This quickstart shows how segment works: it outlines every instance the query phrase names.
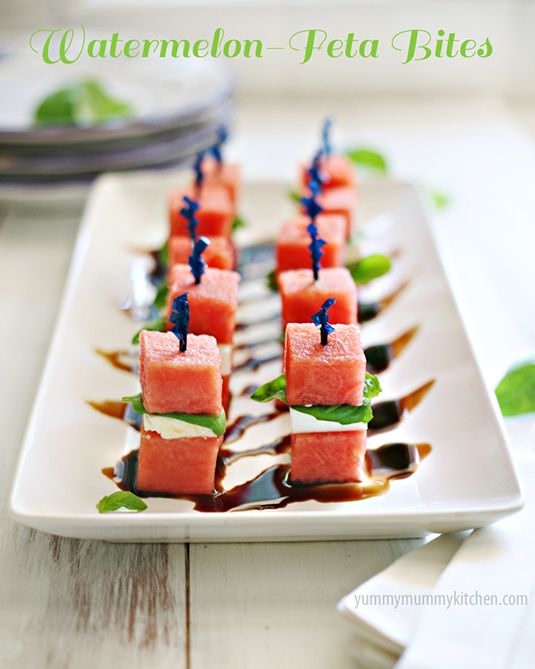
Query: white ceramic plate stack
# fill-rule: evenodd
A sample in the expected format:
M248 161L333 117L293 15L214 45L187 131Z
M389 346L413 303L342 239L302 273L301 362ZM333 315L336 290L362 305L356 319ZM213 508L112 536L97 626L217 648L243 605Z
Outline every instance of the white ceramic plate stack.
M228 73L213 62L184 62L168 64L136 63L135 68L112 63L102 70L81 66L73 70L49 66L45 68L27 60L6 59L0 68L0 90L10 105L0 105L0 196L22 187L38 187L69 183L88 183L100 172L169 167L187 161L199 150L210 146L214 141L218 127L231 121L233 83ZM127 120L89 128L67 127L37 127L33 125L33 113L40 101L49 94L71 83L87 78L97 79L112 95L131 104L135 113Z

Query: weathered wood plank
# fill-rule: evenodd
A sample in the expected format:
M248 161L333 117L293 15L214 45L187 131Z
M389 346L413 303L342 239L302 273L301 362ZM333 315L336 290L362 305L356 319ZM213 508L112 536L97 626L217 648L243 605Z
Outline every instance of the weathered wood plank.
M52 332L77 229L74 211L37 217L35 211L26 209L22 212L9 212L0 229L0 302L0 422L4 426L0 463L0 650L0 666L7 669L117 667L151 667L180 669L185 666L185 547L177 545L116 545L93 541L79 541L50 536L16 525L7 516L7 499L17 455Z
M305 667L309 669L331 667L344 668L354 666L347 648L351 638L351 630L336 612L336 601L360 583L387 567L393 560L420 544L422 540L398 540L392 541L191 545L190 575L191 669L250 667L261 669Z

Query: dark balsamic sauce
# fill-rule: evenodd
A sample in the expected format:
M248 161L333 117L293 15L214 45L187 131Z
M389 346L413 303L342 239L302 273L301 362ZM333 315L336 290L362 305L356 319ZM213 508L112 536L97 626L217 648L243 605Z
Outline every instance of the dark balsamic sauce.
M375 318L386 308L391 305L406 288L409 282L405 281L395 290L381 300L375 302L367 303L359 302L357 311L359 323L367 322Z
M224 448L218 464L215 489L213 495L173 495L139 491L135 486L138 451L133 451L124 457L115 468L106 468L101 471L122 490L129 490L142 497L169 497L193 502L195 510L202 512L224 512L236 510L267 509L281 508L295 502L316 501L324 503L334 503L359 500L382 494L388 490L390 479L405 478L413 474L431 449L429 444L392 443L367 452L367 462L369 479L360 483L324 483L301 485L292 483L289 464L274 465L264 470L251 480L227 490L221 488L227 464L234 460L226 458ZM266 453L278 453L289 447L289 436L271 445L273 450L267 452L266 447L234 454L244 457Z
M137 362L129 361L130 354L127 350L105 351L97 348L95 351L98 355L105 359L112 367L119 370L137 374L138 368Z
M243 435L246 430L252 426L268 422L280 415L281 411L276 411L271 413L255 415L243 415L238 417L229 425L227 427L225 435L225 443L232 443L238 440Z
M282 353L278 351L278 353L262 357L251 356L241 363L234 366L233 371L234 372L242 371L247 370L256 371L265 365L278 360L282 360Z
M391 429L399 423L407 413L411 411L422 401L434 384L436 380L431 380L407 395L397 400L389 400L375 403L372 407L373 411L373 417L368 426L368 434L370 435Z

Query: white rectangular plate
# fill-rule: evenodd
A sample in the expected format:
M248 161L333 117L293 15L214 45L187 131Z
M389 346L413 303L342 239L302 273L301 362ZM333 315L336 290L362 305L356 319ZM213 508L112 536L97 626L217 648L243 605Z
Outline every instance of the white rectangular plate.
M126 348L136 326L118 307L130 292L130 272L134 249L157 247L165 237L167 192L176 182L176 175L142 174L124 176L103 176L95 185L87 207L58 324L24 444L11 498L11 514L21 523L59 535L125 541L225 541L292 540L417 536L429 531L443 532L483 526L520 508L522 501L495 401L486 390L431 235L425 210L414 187L390 181L362 184L358 217L362 235L362 251L396 252L393 272L362 291L369 299L387 294L406 279L410 282L396 300L375 319L362 326L364 346L391 341L414 325L420 327L412 342L381 376L384 400L402 397L432 379L436 382L427 396L394 430L369 437L369 448L392 442L429 442L433 450L412 477L392 481L388 493L364 500L340 503L298 502L284 508L211 513L195 511L190 501L150 497L147 512L99 514L94 504L117 488L100 472L135 446L138 436L128 425L93 411L85 401L119 398L138 390L135 376L115 369L94 353L96 347L109 350ZM291 212L286 183L249 182L244 187L242 213L249 227L241 233L241 242L273 237L276 228ZM229 468L224 488L249 480L275 461L272 455L241 459ZM286 416L270 424L251 427L237 447L268 442L287 429ZM281 363L273 362L255 374L246 371L233 378L234 390L277 376ZM278 309L276 295L260 305L249 304L241 309L241 319L254 320ZM266 409L243 397L233 404L232 415ZM243 284L243 293L263 292L263 281ZM258 335L258 329L239 332L241 340ZM276 320L262 332L279 334Z

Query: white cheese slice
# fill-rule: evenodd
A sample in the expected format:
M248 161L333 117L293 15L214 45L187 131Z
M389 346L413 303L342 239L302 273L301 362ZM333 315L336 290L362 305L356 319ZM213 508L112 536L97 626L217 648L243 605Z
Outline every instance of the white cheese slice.
M232 358L233 344L218 344L219 351L220 353L222 366L221 369L222 376L229 376L232 372Z
M336 422L330 421L319 420L313 416L296 410L290 407L291 430L293 434L303 433L339 432L358 431L367 430L367 423L360 422L348 424L341 424Z
M193 424L173 418L169 417L150 414L143 414L144 425L144 429L148 431L156 431L163 439L174 439L192 437L212 437L217 436L210 428Z

